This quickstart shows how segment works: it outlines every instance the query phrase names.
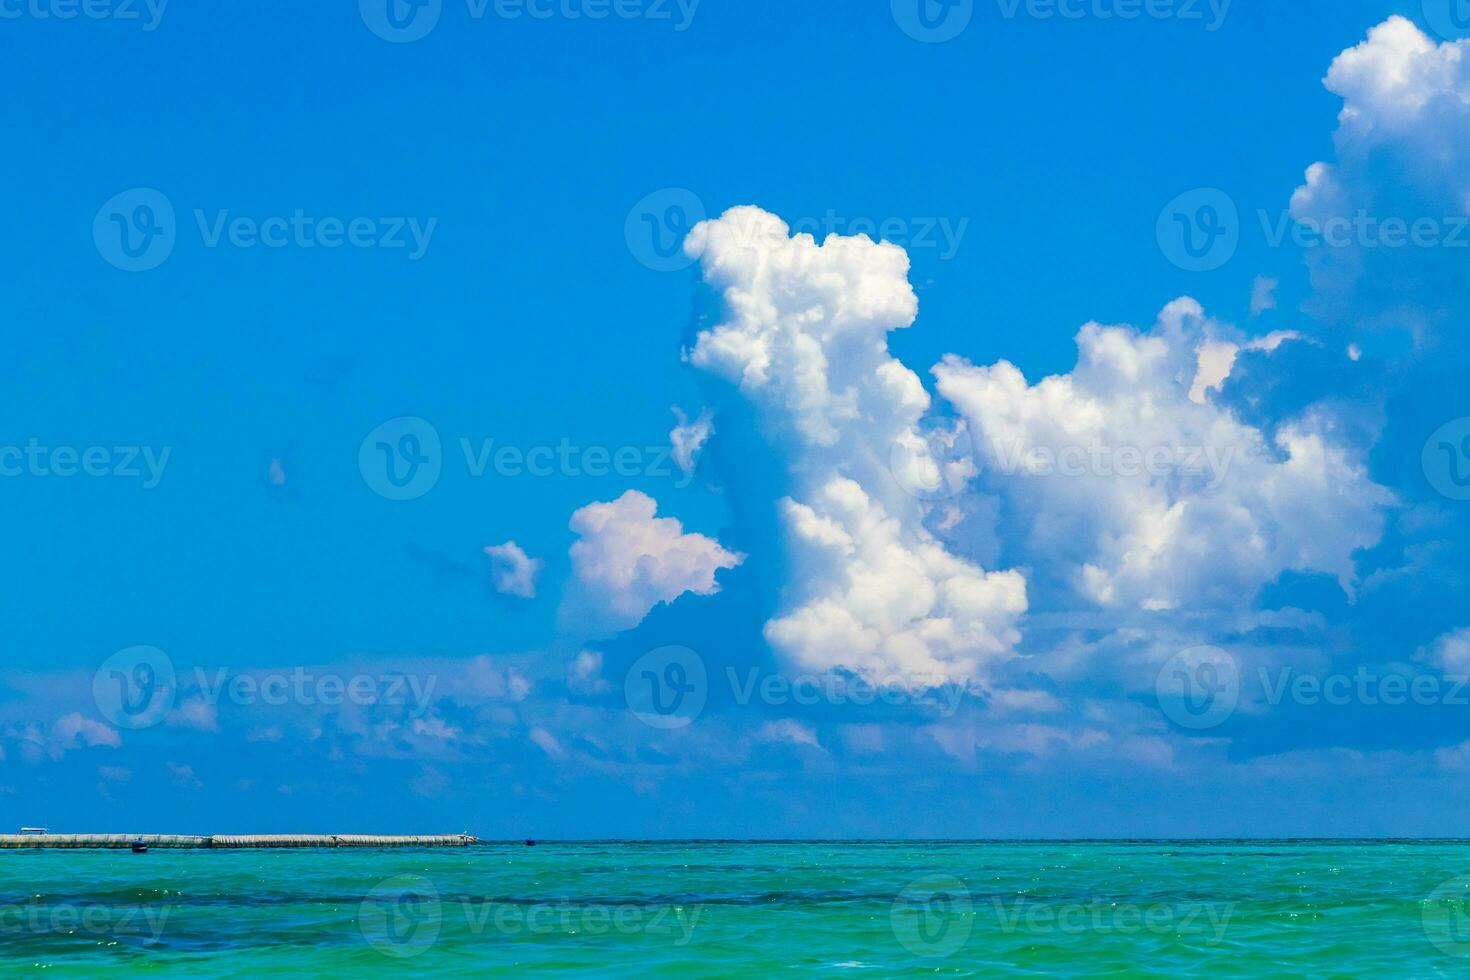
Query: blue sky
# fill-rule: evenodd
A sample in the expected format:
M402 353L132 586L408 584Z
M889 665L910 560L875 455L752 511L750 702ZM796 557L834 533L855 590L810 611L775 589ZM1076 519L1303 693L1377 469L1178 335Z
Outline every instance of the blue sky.
M103 3L74 18L61 0L0 3L7 213L0 314L6 326L0 706L0 821L70 830L472 832L491 837L1464 834L1470 620L1462 608L1470 530L1457 467L1470 469L1465 378L1470 52L1448 2L1161 3L1137 18L1124 0L1066 3L888 4L661 2L518 4L395 6L397 30L374 2L216 7ZM1156 451L1156 471L1129 474L1123 448ZM1394 244L1392 218L1420 234ZM368 696L332 698L360 678Z

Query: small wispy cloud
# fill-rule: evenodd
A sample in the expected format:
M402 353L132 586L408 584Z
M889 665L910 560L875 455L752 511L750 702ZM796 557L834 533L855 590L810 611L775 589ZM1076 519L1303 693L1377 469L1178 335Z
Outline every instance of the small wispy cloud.
M714 432L713 423L713 416L709 409L703 409L697 418L691 421L680 407L674 405L673 410L678 423L670 434L673 458L682 471L687 475L693 472L697 464L699 455L707 441Z
M535 598L536 592L535 580L545 564L543 559L530 558L516 542L512 540L499 545L486 547L483 552L490 558L492 583L497 592L529 599Z
M1255 317L1266 311L1277 308L1276 291L1279 285L1279 279L1263 276L1257 276L1253 283L1250 307L1251 316Z

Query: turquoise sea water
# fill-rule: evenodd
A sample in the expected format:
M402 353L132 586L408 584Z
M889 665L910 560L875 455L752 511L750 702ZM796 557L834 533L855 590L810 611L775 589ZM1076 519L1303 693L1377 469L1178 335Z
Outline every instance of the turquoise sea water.
M211 976L424 974L450 976L534 973L595 976L930 975L953 976L1464 976L1470 964L1470 843L1427 842L1033 843L654 843L503 844L439 850L0 852L0 972L85 976L106 972Z

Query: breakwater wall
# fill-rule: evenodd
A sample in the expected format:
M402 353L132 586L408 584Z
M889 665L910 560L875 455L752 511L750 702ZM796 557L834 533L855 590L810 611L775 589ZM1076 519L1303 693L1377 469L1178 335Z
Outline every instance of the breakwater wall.
M149 849L237 849L373 847L460 847L479 842L469 834L397 836L363 835L225 835L203 836L145 834L16 834L0 836L0 849L131 849L141 845Z

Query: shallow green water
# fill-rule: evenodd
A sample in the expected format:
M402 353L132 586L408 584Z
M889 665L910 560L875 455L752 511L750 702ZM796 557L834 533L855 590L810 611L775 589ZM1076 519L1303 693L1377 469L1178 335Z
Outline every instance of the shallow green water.
M205 976L425 974L450 976L525 973L610 976L889 975L1078 976L1463 976L1470 969L1470 848L1463 843L713 843L492 845L446 850L0 853L0 971L89 976L104 971Z

